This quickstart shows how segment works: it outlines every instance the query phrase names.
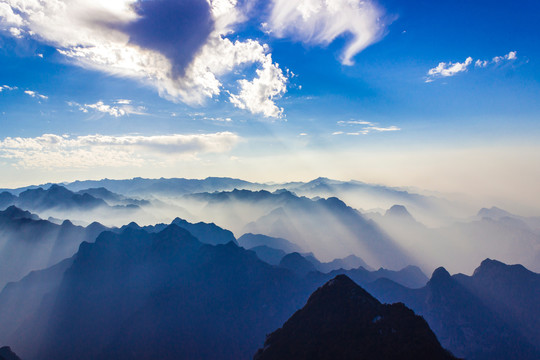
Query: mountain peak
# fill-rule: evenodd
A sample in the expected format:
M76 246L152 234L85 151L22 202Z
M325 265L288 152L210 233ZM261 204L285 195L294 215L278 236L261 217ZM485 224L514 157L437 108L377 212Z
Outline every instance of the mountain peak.
M444 267L440 267L436 269L435 269L430 280L430 283L436 283L445 282L451 279L451 275L450 274Z
M494 206L490 208L483 208L478 211L477 216L482 218L486 217L489 218L498 219L502 217L508 217L513 215L505 210L504 210Z
M260 360L317 359L379 359L384 360L397 359L454 359L451 355L442 348L436 337L424 320L402 304L384 305L345 275L338 275L313 293L305 306L294 314L282 327L268 336L263 348L258 351L253 359Z
M279 264L280 267L290 270L300 276L303 276L311 272L316 270L315 266L308 260L297 252L292 253L288 254L282 258Z
M405 206L396 204L397 205L394 205L386 211L385 216L389 217L402 218L413 219L412 215L410 214Z
M19 208L14 205L12 205L3 211L0 211L0 215L1 214L8 218L12 220L21 219L30 219L37 220L37 216L29 212L30 211L23 210Z
M497 260L487 258L481 262L480 266L473 271L473 277L492 277L507 276L511 274L526 274L533 273L521 265L508 265L504 263Z
M21 360L11 349L9 346L5 346L0 348L0 360Z

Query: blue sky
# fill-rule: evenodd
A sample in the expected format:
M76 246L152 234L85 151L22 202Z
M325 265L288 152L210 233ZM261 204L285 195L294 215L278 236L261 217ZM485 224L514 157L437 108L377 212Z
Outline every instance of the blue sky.
M262 181L304 179L320 176L361 180L455 192L476 192L497 199L527 200L540 178L538 147L540 136L540 46L540 3L530 0L515 2L485 1L443 3L430 1L282 0L164 0L70 1L0 0L0 162L2 187L85 178L232 176Z

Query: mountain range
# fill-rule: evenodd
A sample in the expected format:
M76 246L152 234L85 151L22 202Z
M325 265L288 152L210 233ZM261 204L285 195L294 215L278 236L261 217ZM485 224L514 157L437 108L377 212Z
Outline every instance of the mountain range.
M450 356L440 345L456 356L474 360L518 358L527 360L540 358L539 312L540 286L538 267L540 240L536 217L521 217L497 208L484 208L472 216L449 220L444 226L425 226L415 207L409 207L411 192L401 192L402 202L380 212L362 212L338 198L307 195L309 191L361 188L323 178L310 183L272 184L264 186L220 177L197 181L173 179L111 181L117 189L101 188L102 182L86 182L21 189L0 194L0 345L8 345L25 360L58 359L193 359L245 359L255 356L284 356L283 349L294 347L304 354L315 351L326 356L373 356L371 350L381 347L380 356L392 357L390 342L398 349L405 343L428 347L442 356ZM301 339L302 332L289 332L292 326L322 339L310 343ZM161 193L151 190L164 182L169 184ZM366 337L378 347L354 346L364 343ZM419 196L417 204L435 204ZM367 314L375 315L369 323L360 319ZM357 340L340 346L349 335ZM328 320L312 314L331 314ZM265 336L274 331L263 347Z

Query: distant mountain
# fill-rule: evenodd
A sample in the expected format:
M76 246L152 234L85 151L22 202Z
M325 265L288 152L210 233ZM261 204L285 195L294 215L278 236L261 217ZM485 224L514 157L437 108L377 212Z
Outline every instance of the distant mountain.
M354 254L360 257L370 264L392 268L401 268L413 263L409 255L401 248L372 221L367 219L360 213L336 198L314 200L297 196L287 191L272 193L265 191L234 190L230 192L196 194L186 197L206 204L202 211L210 218L219 219L219 223L227 223L243 222L260 214L264 214L246 225L241 231L245 233L262 234L276 238L287 239L306 252L311 252L324 262Z
M454 222L446 226L429 228L414 219L403 206L395 205L387 211L385 215L375 214L369 214L368 217L378 224L390 237L394 239L405 248L414 256L423 255L416 261L427 271L431 272L436 268L443 265L453 271L470 272L486 257L497 258L510 263L520 263L535 271L540 271L540 236L540 231L535 230L535 218L523 218L515 215L509 216L507 212L500 209L484 209L479 212L479 216L464 220Z
M0 290L7 282L18 280L33 270L43 269L73 255L83 241L92 241L107 228L97 222L85 227L76 226L67 220L59 225L43 220L27 211L12 206L0 212Z
M353 180L349 181L339 181L321 177L306 183L300 183L280 184L278 188L284 188L301 196L313 197L317 196L325 198L332 197L340 198L352 206L359 209L385 208L394 204L402 204L411 209L424 220L430 223L439 225L446 222L449 216L458 216L463 213L464 207L459 204L451 202L441 197L430 195L425 195L406 189L367 183Z
M96 208L108 206L106 202L87 193L79 194L74 193L62 186L56 185L52 185L49 189L45 190L41 188L27 190L19 194L16 204L22 208L37 211L47 210L56 208L63 210L68 210L80 208L87 210L91 210Z
M272 248L281 250L286 253L299 252L303 251L301 248L287 240L282 238L278 238L272 237L266 235L258 234L247 233L243 235L238 239L239 245L247 249L250 249L257 246L266 246Z
M316 270L315 266L308 260L298 253L294 252L283 257L279 263L279 267L287 269L302 277L306 275L310 272L315 272Z
M362 286L368 286L379 279L388 279L401 286L413 289L424 287L429 280L419 268L414 266L409 266L397 271L389 270L382 268L376 271L369 271L362 267L354 269L344 270L342 269L334 270L328 273L310 273L308 277L316 283L323 283L340 274L345 274L358 284Z
M455 359L450 353L443 349L426 322L402 304L383 305L345 275L339 275L313 293L304 307L298 311L279 329L268 336L262 349L256 353L253 360L281 360L364 359L431 359Z
M131 205L141 206L149 205L151 203L147 200L142 200L130 198L123 195L118 194L114 193L103 187L98 188L93 188L85 189L77 191L77 194L82 194L80 195L88 194L96 198L103 200L112 206L127 206Z
M354 255L350 255L344 258L336 259L329 262L321 262L316 258L312 255L305 256L308 261L312 262L317 270L323 273L327 273L331 271L342 269L347 270L356 269L361 267L368 270L372 270L372 268L368 265L360 258Z
M10 347L6 346L0 348L0 360L21 360L16 354L12 352Z
M529 341L514 327L508 323L484 302L443 268L437 268L426 286L420 289L412 290L385 279L380 279L367 285L367 289L384 302L403 302L418 314L423 316L437 336L443 346L451 351L457 356L472 360L489 359L538 359L539 353ZM526 312L536 311L521 305L519 309ZM506 288L502 297L511 295L510 289Z
M230 242L237 244L237 241L232 232L222 228L212 223L199 222L194 224L177 217L170 223L186 230L198 239L201 243L215 245L222 244L226 244ZM167 224L156 224L158 225L139 227L136 223L132 223L120 229L127 227L142 229L148 232L153 233L159 232L170 226Z
M273 248L263 245L259 246L256 246L248 250L254 251L258 258L272 265L279 265L280 261L287 255L283 250Z
M483 208L479 210L477 216L481 218L485 217L490 218L497 220L504 217L511 217L514 215L502 209L496 207L492 207L490 208Z
M415 221L411 214L408 211L405 206L401 205L394 205L386 211L385 216L387 217L391 217L396 219L400 219L402 221Z
M17 198L17 197L9 192L5 191L0 193L0 210L3 210L8 207L14 204Z
M114 180L106 179L95 181L77 181L64 185L72 191L78 191L89 188L96 188L103 187L113 192L124 195L130 195L145 196L149 195L164 196L176 196L194 193L232 190L236 188L251 188L253 184L244 180L221 177L209 177L205 179L164 178L156 179L135 178L124 180Z
M123 215L130 215L140 210L139 204L146 204L142 201L130 199L117 195L117 201L109 205L103 198L93 195L100 195L107 199L115 196L106 189L88 189L79 193L75 193L60 185L53 184L46 189L40 188L33 188L23 191L17 196L11 194L6 192L0 194L0 208L4 208L11 205L14 205L20 208L41 214L46 214L45 217L53 216L62 218L77 216L83 214L98 214L105 218L110 217L117 217Z
M486 218L500 221L501 220L514 220L524 224L534 231L536 234L540 235L540 217L526 217L513 214L505 210L495 207L488 208L482 208L477 214L477 218L481 219Z

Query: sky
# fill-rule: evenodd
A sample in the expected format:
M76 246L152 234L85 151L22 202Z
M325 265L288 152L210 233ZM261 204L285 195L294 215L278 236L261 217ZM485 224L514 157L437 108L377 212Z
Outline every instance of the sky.
M0 0L0 188L81 179L148 177L187 177L227 176L256 181L308 180L321 176L344 180L352 179L394 186L408 186L475 197L485 206L498 205L529 214L540 215L540 51L540 2L532 0L510 2L477 0L445 2L423 1L315 0Z

